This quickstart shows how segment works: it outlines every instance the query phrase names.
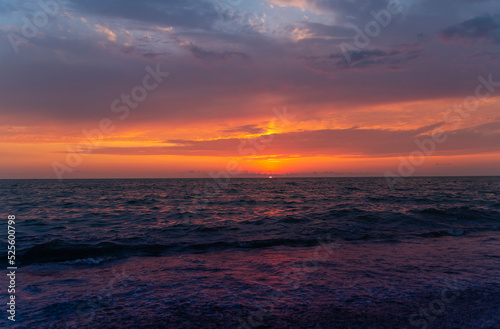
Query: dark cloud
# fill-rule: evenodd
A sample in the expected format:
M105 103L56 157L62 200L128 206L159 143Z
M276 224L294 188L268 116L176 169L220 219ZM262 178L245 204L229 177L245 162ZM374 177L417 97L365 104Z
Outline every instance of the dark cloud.
M470 56L470 57L472 60L479 59L485 59L489 61L498 61L496 60L500 59L500 51L487 51L483 52L479 52Z
M489 14L485 14L465 21L459 24L447 28L441 31L440 36L442 39L450 42L469 43L473 43L479 41L483 41L495 44L500 44L500 15L492 16Z
M383 51L379 49L367 49L365 50L360 50L348 51L348 55L350 59L350 63L352 63L355 65L360 65L355 62L361 62L362 66L374 65L372 64L384 62L383 58L394 56L401 53L398 51ZM334 54L329 57L332 58L340 58L344 59L340 63L348 65L347 61L344 54Z
M356 19L360 20L373 19L371 12L373 11L377 12L383 9L386 9L390 1L391 0L309 0L308 4L313 7L323 11L328 11L336 15L339 20L347 20ZM404 1L399 0L398 3L404 4Z
M345 50L345 52L331 54L327 56L307 57L303 57L312 68L321 71L332 71L342 69L360 69L374 67L386 67L394 69L398 69L404 66L408 61L416 59L421 56L424 49L417 44L401 46L386 50L378 49Z
M218 52L204 49L195 45L191 45L187 47L193 55L195 57L199 59L206 60L225 61L234 58L238 58L246 60L249 60L250 57L246 54L239 52L226 51L222 52Z
M146 0L142 1L132 0L72 0L72 7L83 13L98 15L117 18L122 18L167 26L208 29L211 29L214 23L221 18L212 2L204 0Z
M243 125L231 128L221 130L221 132L228 133L239 133L254 134L258 134L263 133L267 130L262 128L261 128L254 124L251 124L247 125Z
M353 33L351 28L346 27L337 25L331 25L323 24L315 22L301 22L299 26L304 29L313 37L320 37L343 38L352 38Z

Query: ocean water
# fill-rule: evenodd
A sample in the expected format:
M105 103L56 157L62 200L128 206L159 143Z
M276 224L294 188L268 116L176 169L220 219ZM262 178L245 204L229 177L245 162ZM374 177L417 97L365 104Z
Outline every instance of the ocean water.
M407 179L394 190L389 189L384 178L307 178L235 179L217 186L212 179L124 179L102 180L0 180L1 214L16 216L17 273L16 277L17 319L14 326L21 328L500 328L500 177L416 177ZM0 324L12 325L3 315ZM9 297L2 289L2 301ZM3 260L8 257L4 247Z

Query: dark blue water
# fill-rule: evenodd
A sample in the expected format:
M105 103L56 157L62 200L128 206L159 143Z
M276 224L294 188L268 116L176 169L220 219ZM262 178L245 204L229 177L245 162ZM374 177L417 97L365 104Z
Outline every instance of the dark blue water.
M232 179L226 186L207 179L107 180L8 180L0 181L0 197L3 215L16 215L19 308L18 327L67 328L155 328L238 328L308 328L353 327L444 328L461 327L498 328L500 307L494 293L500 281L500 177L443 177L439 178L409 178L394 191L389 190L384 178ZM425 310L434 301L434 313ZM470 310L475 304L482 312ZM452 299L446 289L456 293ZM465 318L461 308L468 310Z

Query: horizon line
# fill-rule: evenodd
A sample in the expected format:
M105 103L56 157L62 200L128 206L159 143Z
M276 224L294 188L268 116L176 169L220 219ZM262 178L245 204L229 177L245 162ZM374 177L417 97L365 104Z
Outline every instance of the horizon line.
M238 176L232 177L229 179L265 179L296 178L388 178L384 176L306 176L266 175L262 175L257 177L246 177ZM84 178L66 178L62 181L71 180L137 180L176 179L205 179L212 180L215 178L209 177L123 177L109 178L88 177ZM418 178L456 178L479 177L500 177L500 175L412 175L414 176L402 177L403 179ZM59 178L0 178L0 181L5 180L54 180L59 181Z

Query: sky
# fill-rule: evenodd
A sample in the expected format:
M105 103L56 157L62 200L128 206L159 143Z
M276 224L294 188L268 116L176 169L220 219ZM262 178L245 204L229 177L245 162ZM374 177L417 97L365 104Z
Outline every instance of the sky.
M225 177L270 175L331 176L500 175L500 2L483 0L193 0L0 0L0 178L114 178Z

